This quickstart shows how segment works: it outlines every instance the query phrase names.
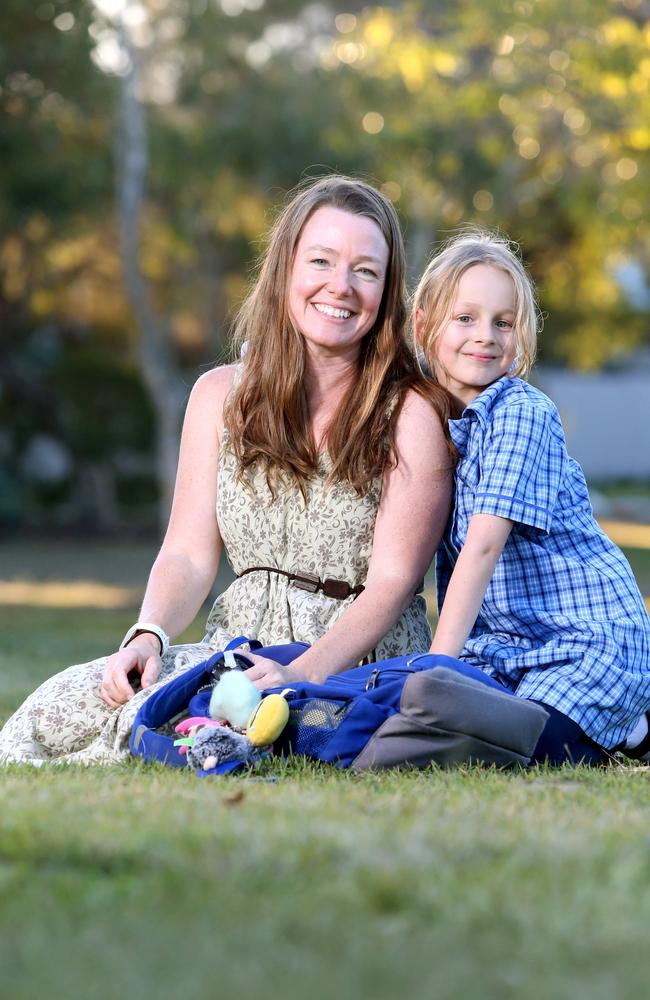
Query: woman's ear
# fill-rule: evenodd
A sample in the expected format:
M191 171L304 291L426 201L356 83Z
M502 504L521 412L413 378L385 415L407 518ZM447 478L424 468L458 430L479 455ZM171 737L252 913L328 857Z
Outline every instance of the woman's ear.
M423 343L426 330L425 317L424 311L420 308L415 310L414 331L415 342L418 347L422 348Z

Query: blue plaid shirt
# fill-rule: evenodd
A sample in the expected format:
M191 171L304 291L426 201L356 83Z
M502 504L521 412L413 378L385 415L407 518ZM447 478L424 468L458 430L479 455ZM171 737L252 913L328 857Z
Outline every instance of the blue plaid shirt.
M594 520L582 469L567 453L562 426L555 406L543 393L517 378L503 377L484 390L464 411L460 419L449 421L451 435L460 455L455 480L455 506L437 557L438 604L442 606L453 566L466 538L469 521L474 513L490 513L515 522L486 593L479 615L460 657L485 671L521 697L545 702L571 718L594 740L608 749L621 743L650 704L650 619L628 562Z

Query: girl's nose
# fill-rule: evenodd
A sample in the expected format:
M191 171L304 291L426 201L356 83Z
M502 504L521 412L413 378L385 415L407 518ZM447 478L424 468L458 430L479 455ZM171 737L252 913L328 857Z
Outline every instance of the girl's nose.
M483 342L490 342L494 340L494 331L492 323L489 319L481 319L477 325L476 330L476 337Z

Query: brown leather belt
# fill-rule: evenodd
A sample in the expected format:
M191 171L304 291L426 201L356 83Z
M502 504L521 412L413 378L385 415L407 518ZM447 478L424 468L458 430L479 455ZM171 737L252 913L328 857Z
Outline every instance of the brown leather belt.
M238 575L242 577L252 572L261 571L281 575L285 577L296 587L311 593L321 592L327 597L339 600L343 600L351 596L357 597L364 589L363 585L353 587L346 581L329 578L322 580L315 574L307 573L292 573L276 567L258 566L248 568Z

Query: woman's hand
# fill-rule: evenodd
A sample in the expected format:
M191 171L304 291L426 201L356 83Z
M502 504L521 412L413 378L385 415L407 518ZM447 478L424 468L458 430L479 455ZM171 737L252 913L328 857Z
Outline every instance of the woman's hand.
M260 691L279 686L289 686L300 679L290 666L286 666L258 654L246 652L245 657L253 661L253 665L244 672Z
M101 697L110 708L118 708L130 700L140 688L147 688L157 681L161 670L160 643L155 635L143 634L135 639L124 648L108 657L102 680L100 691Z

